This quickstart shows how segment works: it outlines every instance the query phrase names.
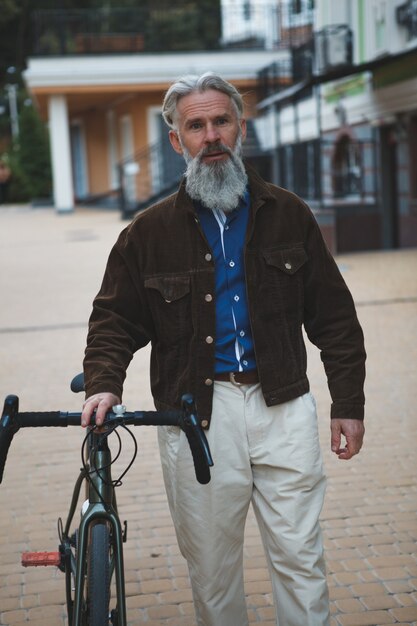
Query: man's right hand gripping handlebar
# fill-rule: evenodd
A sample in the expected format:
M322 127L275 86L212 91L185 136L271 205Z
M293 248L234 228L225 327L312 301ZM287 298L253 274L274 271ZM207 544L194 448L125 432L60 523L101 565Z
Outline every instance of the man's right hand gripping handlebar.
M96 410L95 423L97 426L101 426L105 419L107 412L111 411L114 406L121 404L121 399L114 394L107 392L99 393L87 398L83 405L81 424L83 427L87 427L90 423L92 415Z

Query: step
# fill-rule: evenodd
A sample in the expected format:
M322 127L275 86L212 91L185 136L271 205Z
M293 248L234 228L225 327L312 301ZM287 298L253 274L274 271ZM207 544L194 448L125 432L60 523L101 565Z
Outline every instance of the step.
M22 554L21 562L24 567L35 566L55 566L59 567L61 563L61 556L60 552L48 552L27 552Z

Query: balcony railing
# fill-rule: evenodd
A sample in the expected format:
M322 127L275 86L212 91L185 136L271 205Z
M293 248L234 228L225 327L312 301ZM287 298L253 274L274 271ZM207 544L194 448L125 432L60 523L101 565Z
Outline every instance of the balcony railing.
M353 56L353 37L352 32L348 26L343 24L330 25L315 34L315 58L314 69L316 74L322 74L342 66L347 66L352 64Z
M330 25L319 31L310 33L308 38L291 47L291 57L290 66L288 61L282 60L275 62L263 68L258 73L258 84L259 96L261 100L282 90L289 86L308 80L314 75L325 75L338 68L352 65L353 59L353 39L352 32L347 25Z
M305 11L302 15L292 14L292 5L271 0L260 3L244 3L239 5L217 1L201 2L191 0L162 8L152 8L152 4L129 9L118 9L38 10L33 13L33 54L41 56L61 55L170 52L206 50L247 49L286 49L304 42L311 34L313 19L313 10Z

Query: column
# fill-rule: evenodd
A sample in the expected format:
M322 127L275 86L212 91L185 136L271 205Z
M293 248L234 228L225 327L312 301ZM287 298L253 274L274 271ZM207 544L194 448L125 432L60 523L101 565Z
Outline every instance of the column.
M73 211L74 205L73 183L69 126L67 104L66 97L62 95L55 95L50 97L48 101L49 121L52 168L54 202L56 210L60 213L65 213Z

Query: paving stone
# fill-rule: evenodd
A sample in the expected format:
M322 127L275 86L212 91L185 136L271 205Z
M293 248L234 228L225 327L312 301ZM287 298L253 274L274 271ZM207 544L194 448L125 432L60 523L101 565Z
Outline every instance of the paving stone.
M368 611L361 613L356 613L341 615L337 616L338 623L342 626L381 626L387 624L395 623L395 619L385 611Z

